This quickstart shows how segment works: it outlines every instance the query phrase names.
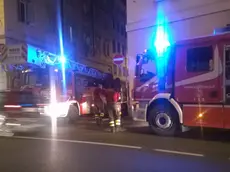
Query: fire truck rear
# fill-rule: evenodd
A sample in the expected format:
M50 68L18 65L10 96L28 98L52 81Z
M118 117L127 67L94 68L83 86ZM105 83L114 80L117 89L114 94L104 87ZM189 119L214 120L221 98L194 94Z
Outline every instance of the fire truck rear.
M73 122L78 119L78 118L80 114L80 106L77 100L75 99L74 95L74 79L75 75L74 72L68 71L65 72L65 84L63 84L62 74L61 71L59 71L55 69L41 69L41 70L28 73L28 75L31 75L42 70L43 83L47 83L46 84L30 85L26 85L21 88L23 90L31 90L34 94L38 96L40 100L41 113L48 116L58 118L68 118L70 122Z
M144 118L148 123L151 129L158 135L174 135L177 131L181 131L185 127L204 127L230 129L230 34L221 34L181 41L165 47L164 51L158 52L157 47L145 51L141 54L138 54L136 58L136 68L134 82L133 97L134 101L133 108L133 115L135 119Z

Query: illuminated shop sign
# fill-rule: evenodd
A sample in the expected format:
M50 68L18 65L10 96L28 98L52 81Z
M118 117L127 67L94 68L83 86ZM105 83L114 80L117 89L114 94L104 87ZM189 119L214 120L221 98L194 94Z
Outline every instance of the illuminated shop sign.
M71 67L76 73L88 76L102 79L104 76L105 75L101 72L93 68L91 68L85 65L78 63L72 64L72 67Z

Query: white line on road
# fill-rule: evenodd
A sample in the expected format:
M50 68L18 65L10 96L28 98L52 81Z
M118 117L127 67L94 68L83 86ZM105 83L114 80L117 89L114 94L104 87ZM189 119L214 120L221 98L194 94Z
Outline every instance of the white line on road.
M86 141L74 140L61 139L51 138L46 138L30 137L15 136L11 138L22 139L38 140L47 141L52 141L61 142L72 143L85 144L98 145L103 146L118 147L124 148L135 149L142 149L142 147L136 146L127 145L113 144L109 143L95 142Z
M168 153L182 155L196 156L199 157L204 157L204 155L203 154L199 154L186 152L174 151L170 150L158 149L153 149L154 151Z

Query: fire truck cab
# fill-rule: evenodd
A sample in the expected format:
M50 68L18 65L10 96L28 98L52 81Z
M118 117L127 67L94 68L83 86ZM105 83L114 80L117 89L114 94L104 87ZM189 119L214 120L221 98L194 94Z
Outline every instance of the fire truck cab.
M215 35L180 41L168 47L161 56L157 55L155 50L148 50L141 54L138 54L136 58L136 72L134 80L133 98L136 102L133 106L133 112L136 119L144 115L146 120L149 124L150 128L158 135L173 135L184 126L193 127L204 127L230 129L230 33Z

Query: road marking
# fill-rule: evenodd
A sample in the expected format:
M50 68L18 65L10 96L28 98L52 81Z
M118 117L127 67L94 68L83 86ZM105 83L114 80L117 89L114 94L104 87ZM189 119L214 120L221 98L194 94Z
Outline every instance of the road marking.
M200 157L204 157L204 155L203 154L199 154L186 152L174 151L170 150L158 149L153 149L154 151L168 153L175 154L184 155L195 156Z
M125 145L115 144L109 143L95 142L87 141L73 140L63 139L47 138L30 137L17 136L15 136L11 138L22 139L38 140L49 141L54 141L59 142L74 143L85 144L98 145L103 146L118 147L124 148L135 149L142 149L142 147L137 146Z

